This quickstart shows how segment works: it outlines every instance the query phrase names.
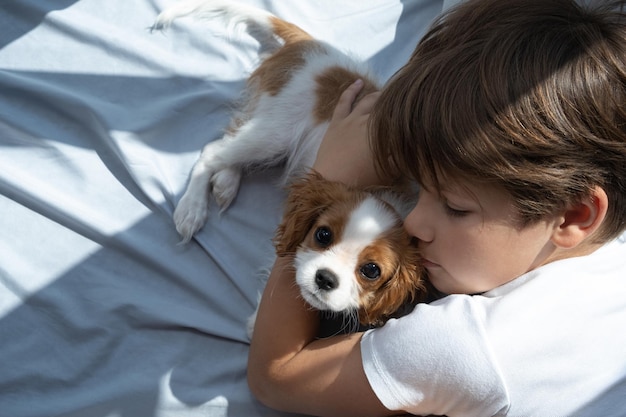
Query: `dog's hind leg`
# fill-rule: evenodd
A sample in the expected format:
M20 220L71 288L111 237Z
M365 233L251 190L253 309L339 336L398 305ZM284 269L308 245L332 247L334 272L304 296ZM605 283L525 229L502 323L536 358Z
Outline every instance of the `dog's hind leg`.
M206 221L208 216L209 203L208 199L211 179L215 172L215 168L212 155L222 146L224 138L210 143L205 146L198 160L195 164L191 172L188 186L176 207L173 217L178 233L182 236L183 243L190 241L194 234L202 228Z
M227 209L237 195L243 170L248 168L261 169L277 165L286 157L290 144L290 136L271 122L276 119L270 117L263 120L255 117L239 129L235 136L228 138L220 150L219 157L219 165L211 178L212 194L219 205L221 211Z

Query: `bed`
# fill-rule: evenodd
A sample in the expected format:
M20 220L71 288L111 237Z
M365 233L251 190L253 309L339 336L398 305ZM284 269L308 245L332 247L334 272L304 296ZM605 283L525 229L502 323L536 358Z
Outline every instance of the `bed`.
M105 417L283 416L255 401L246 384L248 341L244 324L254 310L264 271L273 259L272 234L281 214L284 192L276 186L278 168L246 177L236 203L221 216L214 209L204 229L189 243L182 246L170 217L184 189L189 171L205 142L220 137L232 107L258 57L258 44L243 32L229 36L219 22L179 19L167 33L151 33L148 29L157 14L175 0L3 0L0 9L0 415L14 417L48 416ZM387 79L404 63L433 18L442 11L442 0L369 0L360 2L247 0L305 28L311 33L368 60L383 79Z

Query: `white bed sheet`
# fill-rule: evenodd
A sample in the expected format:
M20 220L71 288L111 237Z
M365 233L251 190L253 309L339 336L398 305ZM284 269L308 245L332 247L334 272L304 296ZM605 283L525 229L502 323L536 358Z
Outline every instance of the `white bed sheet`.
M280 416L254 400L245 382L248 340L244 328L262 285L262 271L272 260L271 236L280 217L283 194L275 185L277 169L246 178L234 206L220 217L212 211L207 225L189 245L180 245L171 218L176 201L181 197L191 167L206 141L218 138L228 122L230 107L257 61L257 44L243 32L228 39L221 23L180 19L166 35L146 30L171 0L3 0L0 4L0 415L13 417L196 416ZM404 63L428 25L442 9L442 0L290 1L248 0L371 62L376 72L385 80Z

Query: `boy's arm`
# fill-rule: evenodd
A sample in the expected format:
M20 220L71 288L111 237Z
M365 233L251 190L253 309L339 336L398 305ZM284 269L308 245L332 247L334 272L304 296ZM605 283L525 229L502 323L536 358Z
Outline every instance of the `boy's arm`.
M365 375L361 361L360 333L333 337L319 340L315 338L319 322L317 312L307 305L300 296L295 280L290 256L277 259L262 298L259 309L249 356L248 379L251 390L260 401L273 408L286 411L317 415L364 416L370 415L381 416L394 414L382 405L372 390Z
M276 261L260 303L249 355L248 378L251 390L260 401L273 408L293 412L317 415L364 416L370 415L379 416L398 414L385 409L372 390L363 369L360 348L361 333L331 337L326 339L316 340L319 323L318 314L301 299L290 257L279 257ZM357 81L342 94L313 168L328 179L361 186L381 184L374 166L367 136L367 124L370 111L378 96L377 92L366 96L353 109L353 104L363 85Z

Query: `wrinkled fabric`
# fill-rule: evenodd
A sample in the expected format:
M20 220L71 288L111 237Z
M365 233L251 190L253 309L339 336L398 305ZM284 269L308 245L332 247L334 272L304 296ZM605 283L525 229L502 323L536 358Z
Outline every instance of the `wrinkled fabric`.
M255 305L265 269L273 262L272 234L281 215L283 192L274 185L280 171L276 169L246 177L234 206L220 216L213 210L205 227L188 245L182 245L170 217L184 189L191 168L205 142L219 138L228 123L232 106L258 60L258 44L242 31L227 35L221 23L181 19L166 33L148 31L156 15L175 0L7 0L0 7L0 414L13 417L272 416L281 415L260 405L249 392L246 381L248 342L244 326ZM296 2L248 0L302 26L312 34L371 62L376 73L386 80L404 63L432 19L442 10L442 0L342 2Z

